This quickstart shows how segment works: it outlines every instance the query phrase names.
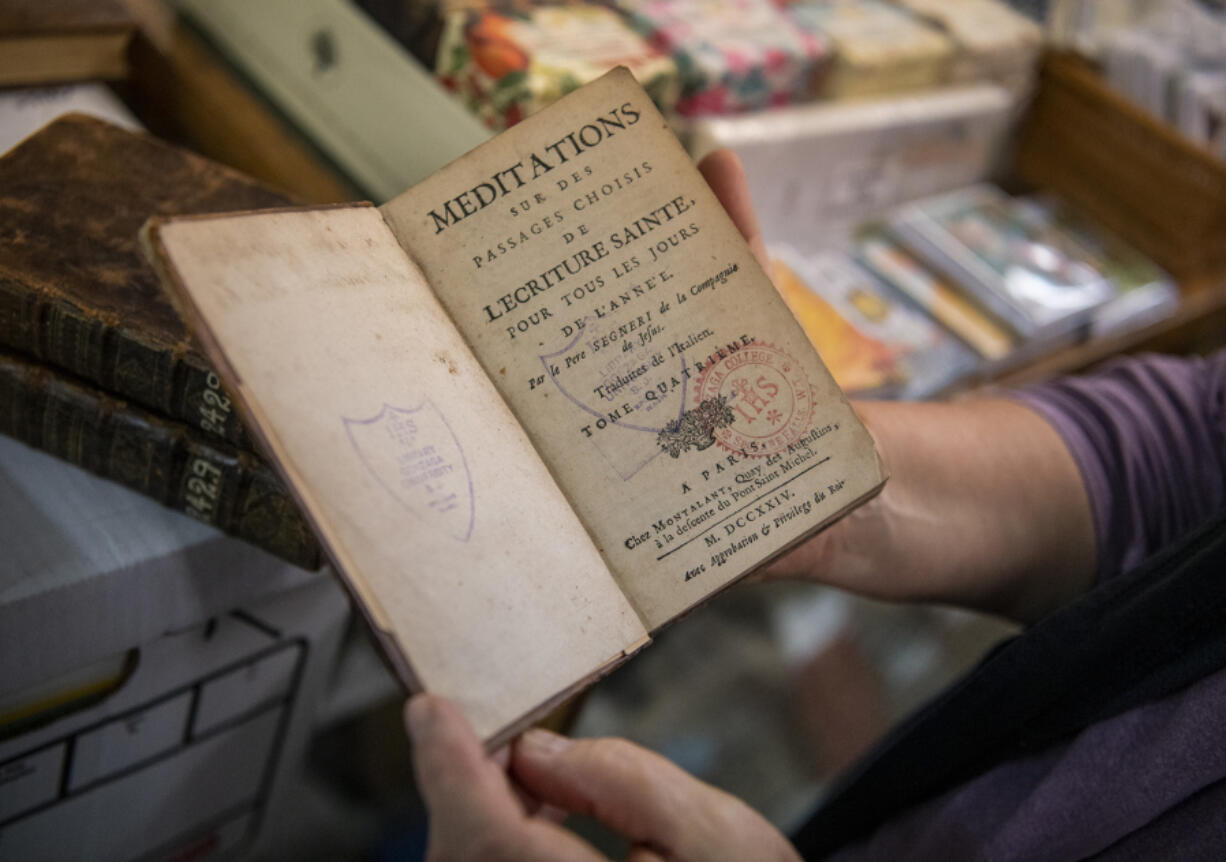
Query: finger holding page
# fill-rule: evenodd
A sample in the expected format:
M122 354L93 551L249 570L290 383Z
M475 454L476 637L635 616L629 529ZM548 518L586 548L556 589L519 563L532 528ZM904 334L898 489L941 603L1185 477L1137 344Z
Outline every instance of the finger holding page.
M406 710L406 721L413 744L414 767L419 788L430 814L429 858L460 860L571 860L578 862L595 862L604 859L572 833L555 824L548 816L530 817L496 757L485 754L481 741L456 705L433 695L414 696Z
M663 757L622 739L573 740L539 729L524 734L513 747L511 772L528 792L547 803L572 812L596 818L634 843L640 859L663 858L680 860L797 859L794 850L777 830L740 800L698 780Z

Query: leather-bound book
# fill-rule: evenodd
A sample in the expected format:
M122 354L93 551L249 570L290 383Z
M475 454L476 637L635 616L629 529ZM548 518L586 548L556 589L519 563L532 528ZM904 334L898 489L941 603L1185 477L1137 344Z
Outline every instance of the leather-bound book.
M320 562L318 543L281 481L268 465L254 455L105 394L67 374L0 349L0 432L135 490L305 568L316 568Z
M212 436L248 448L247 438L220 381L196 346L138 247L137 232L148 217L282 206L289 202L285 195L229 169L143 134L128 132L89 116L69 115L46 126L0 158L0 345L76 376L109 392Z

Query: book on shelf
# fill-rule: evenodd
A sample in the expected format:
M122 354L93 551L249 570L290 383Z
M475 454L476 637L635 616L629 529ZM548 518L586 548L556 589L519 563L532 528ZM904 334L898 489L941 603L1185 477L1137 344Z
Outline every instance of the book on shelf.
M1160 14L1151 14L1109 35L1103 46L1101 67L1104 77L1111 87L1166 122L1219 158L1226 158L1226 47L1226 11L1210 9L1208 4L1186 3L1165 3Z
M198 430L244 447L250 446L221 382L191 337L138 246L138 229L149 216L279 206L290 203L285 196L234 171L143 134L126 131L97 119L77 114L58 119L0 157L0 234L12 238L0 245L0 346L76 376L108 392Z
M137 27L120 0L8 0L0 6L0 86L29 86L91 80L112 80L126 77L129 71L127 51Z
M304 203L332 203L359 199L363 196L296 126L250 86L231 64L160 0L125 0L139 20L142 35L134 41L131 52L132 76L125 88L125 97L143 119L151 133L168 140L188 145L192 151L285 191Z
M282 472L403 681L457 699L487 744L494 745L642 648L658 629L877 493L886 479L871 440L734 226L642 88L621 67L546 108L379 208L366 204L153 220L143 233L146 247L270 460Z
M891 285L879 279L848 254L834 249L805 254L789 246L777 245L770 250L779 274L776 283L835 377L845 389L859 389L842 383L840 370L855 367L872 356L874 369L888 378L878 385L878 394L909 400L931 397L974 372L980 363L976 354ZM822 307L808 311L814 300ZM841 357L838 363L832 361L833 356Z
M834 58L832 67L822 80L820 97L833 100L854 99L933 89L947 81L955 50L953 42L942 32L893 5L879 0L804 0L786 5L788 12L801 28L824 36L831 42Z
M925 266L913 255L884 232L870 229L856 238L856 253L858 258L881 278L903 293L971 347L986 361L995 362L1005 359L1017 346L1018 339L983 311L947 280Z
M1097 0L1050 0L1044 16L1047 42L1055 48L1077 52L1093 59L1101 58L1114 33L1134 26L1151 13L1154 4L1140 0L1129 0L1125 2L1101 2Z
M0 349L0 433L138 491L167 506L260 547L303 568L318 568L320 557L317 541L278 476L261 459L220 439L212 438L107 394L63 372Z
M812 289L810 281L772 249L772 276L777 289L813 344L818 349L824 363L838 384L844 391L860 397L887 396L895 393L904 381L904 372L897 360L897 355L887 344L857 328L820 294Z
M375 201L383 202L489 137L490 132L418 62L386 32L350 2L334 0L168 0L224 56L251 87L283 114L350 182Z
M672 113L679 95L680 81L676 62L631 28L619 13L607 6L579 4L575 5L531 5L519 11L501 6L457 9L447 13L434 69L441 83L462 98L469 109L490 129L502 130L618 65L629 67L663 112Z
M649 43L668 53L675 61L680 77L681 91L675 110L683 117L756 111L811 99L832 61L833 50L824 36L800 26L772 0L615 0L614 5Z
M995 81L1017 96L1025 96L1031 89L1036 75L1038 55L1042 46L1042 32L1038 25L999 0L897 0L901 6L922 19L931 23L949 36L955 44L955 54L950 70L950 82Z

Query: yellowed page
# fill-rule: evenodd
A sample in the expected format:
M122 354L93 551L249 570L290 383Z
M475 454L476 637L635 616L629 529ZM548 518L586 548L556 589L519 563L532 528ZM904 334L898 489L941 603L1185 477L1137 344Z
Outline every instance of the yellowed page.
M387 221L417 263L565 491L650 630L654 629L878 489L883 480L872 442L736 230L658 113L629 73L620 68L468 154L381 208Z
M356 206L176 220L156 226L151 242L194 327L246 410L247 421L264 440L375 626L419 686L458 700L484 739L502 737L525 716L642 645L646 633L560 491L413 265L372 206Z

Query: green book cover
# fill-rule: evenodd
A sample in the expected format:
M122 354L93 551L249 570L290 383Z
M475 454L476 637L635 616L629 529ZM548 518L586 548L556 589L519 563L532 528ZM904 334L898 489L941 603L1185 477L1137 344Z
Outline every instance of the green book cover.
M386 201L487 139L490 133L452 97L408 53L359 10L339 0L174 0L175 7L208 37L244 76L310 138L349 178L376 202Z

